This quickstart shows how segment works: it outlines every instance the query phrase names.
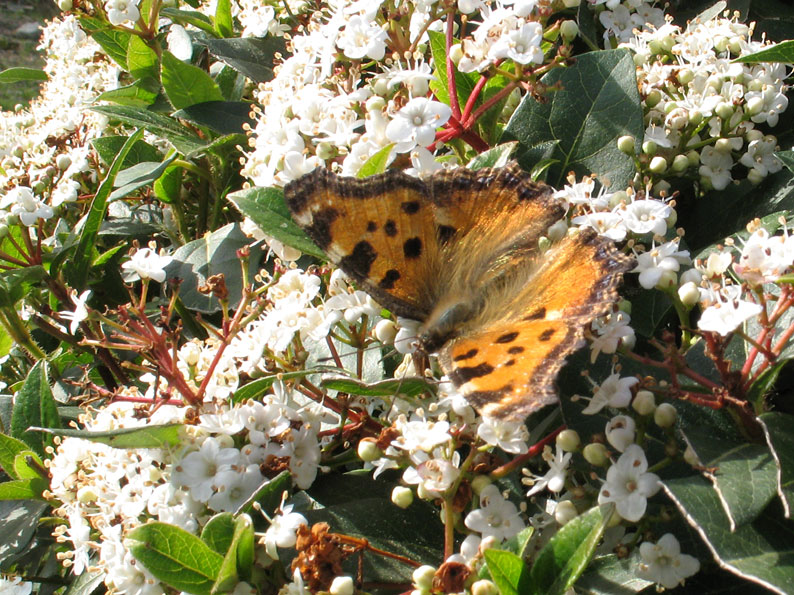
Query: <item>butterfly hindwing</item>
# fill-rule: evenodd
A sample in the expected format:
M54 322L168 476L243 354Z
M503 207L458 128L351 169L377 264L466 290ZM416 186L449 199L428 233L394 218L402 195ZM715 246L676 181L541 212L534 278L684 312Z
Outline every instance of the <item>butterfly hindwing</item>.
M620 253L610 241L600 238L591 230L583 230L575 236L566 237L548 254L523 289L515 294L510 302L497 309L488 309L457 338L445 345L440 354L440 363L452 381L478 410L491 417L520 420L541 407L556 401L555 379L566 358L582 344L585 327L595 318L606 313L617 300L617 287L623 273L633 266L632 259Z

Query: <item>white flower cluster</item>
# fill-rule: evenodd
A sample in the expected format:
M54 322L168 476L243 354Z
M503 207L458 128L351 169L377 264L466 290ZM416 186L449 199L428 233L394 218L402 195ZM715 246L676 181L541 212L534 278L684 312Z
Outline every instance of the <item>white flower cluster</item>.
M89 161L90 141L102 134L107 124L106 118L87 109L101 93L117 88L120 69L107 58L96 59L104 54L100 47L80 29L77 19L73 16L62 16L43 27L40 48L46 55L45 71L49 78L41 87L39 96L27 108L1 114L0 122L0 188L11 188L0 196L0 226L5 226L10 215L16 216L23 225L32 226L55 215L52 207L77 200L83 177L92 175Z
M590 5L597 7L599 20L605 30L603 36L606 49L611 49L615 42L627 42L634 36L635 30L646 31L664 24L665 20L664 10L653 6L654 2L646 2L639 0L587 0ZM598 8L604 6L603 10Z
M785 81L792 65L777 63L742 64L733 60L768 47L768 43L752 40L752 27L728 18L714 18L704 22L694 21L685 28L669 23L641 32L621 45L633 50L645 114L646 129L642 152L654 158L651 162L651 172L681 175L696 171L702 183L717 190L725 189L735 178L734 167L739 162L747 168L747 178L753 183L758 183L769 174L780 170L783 165L774 157L778 139L755 127L761 124L772 127L777 124L780 115L788 106Z
M56 532L59 539L72 541L72 548L66 557L77 574L87 567L91 554L98 554L98 565L105 571L105 583L116 592L127 592L134 587L138 593L161 593L163 588L140 564L136 564L123 542L126 533L150 519L158 519L197 534L212 512L236 511L266 480L284 470L290 471L297 487L308 488L318 473L320 459L319 420L312 410L295 404L291 392L276 384L274 393L258 401L219 406L215 412L201 415L197 424L185 426L179 449L119 449L77 438L63 438L48 466L52 475L50 491L62 504L55 512L69 523ZM169 405L160 406L147 420L131 402L117 401L100 410L95 416L84 415L81 420L87 430L98 431L184 421L185 409ZM265 536L266 552L277 559L277 547L293 547L297 525L307 521L286 507L273 521ZM128 396L140 397L133 389Z

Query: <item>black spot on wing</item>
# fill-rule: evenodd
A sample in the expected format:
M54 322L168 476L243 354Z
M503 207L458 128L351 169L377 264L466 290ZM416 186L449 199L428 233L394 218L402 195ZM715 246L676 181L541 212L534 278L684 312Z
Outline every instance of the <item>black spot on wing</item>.
M509 367L512 366L516 363L515 359L511 359L507 361L502 365Z
M420 204L419 201L406 201L401 204L401 208L405 213L410 215L418 212L420 208Z
M439 225L437 229L439 240L441 244L445 244L454 236L457 231L454 227L446 225Z
M361 241L356 244L352 253L342 258L339 263L340 267L354 277L359 279L366 278L369 274L372 263L376 260L377 254L370 243L366 241Z
M491 374L495 368L488 363L484 362L476 366L464 367L460 367L453 370L450 376L454 383L461 385L464 384L470 380Z
M369 221L367 225L367 232L372 233L376 231L377 229L377 223L374 221Z
M556 329L551 328L544 331L538 336L538 340L544 342L549 340L555 334L556 330Z
M379 283L379 287L383 289L392 289L395 283L400 277L400 273L395 269L389 269Z
M522 353L526 349L522 346L513 346L508 349L508 353L512 355L514 355Z
M422 255L422 243L421 238L415 237L409 239L404 242L403 247L404 255L406 259L415 259Z
M384 230L387 236L392 237L397 236L397 226L393 220L389 219L384 225Z
M513 332L509 332L502 335L498 337L495 341L495 343L503 344L504 343L510 343L514 341L518 336L519 332L515 331Z
M453 361L462 361L473 357L480 351L476 348L473 348L468 351L464 353L458 355L453 358Z
M526 321L544 319L546 316L546 307L540 307L522 319Z
M331 232L331 227L334 222L339 216L339 212L334 207L329 207L314 213L311 224L306 229L307 233L321 249L326 250L332 241Z

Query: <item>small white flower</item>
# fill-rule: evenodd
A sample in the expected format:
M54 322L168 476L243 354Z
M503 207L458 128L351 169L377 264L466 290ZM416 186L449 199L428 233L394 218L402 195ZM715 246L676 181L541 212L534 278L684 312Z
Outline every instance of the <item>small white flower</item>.
M516 454L520 454L527 451L528 432L526 426L523 421L515 422L507 421L483 416L482 422L477 429L477 435L488 444L492 446L497 446L506 452Z
M419 450L429 453L436 447L449 442L453 439L449 433L450 425L447 421L430 421L422 420L406 421L402 416L395 422L395 427L400 431L401 435L390 443L395 447L412 452Z
M752 317L756 316L762 312L763 308L760 304L741 299L741 286L727 286L714 294L716 300L710 305L704 309L698 322L699 330L717 332L722 336L726 336Z
M105 4L105 8L109 22L113 25L121 25L130 22L135 23L140 17L140 13L137 6L139 0L108 0Z
M484 539L490 537L500 541L513 537L525 527L525 523L521 519L519 511L513 503L503 498L496 485L490 484L483 489L480 495L480 508L474 510L467 515L464 522L466 527L481 534Z
M596 230L598 234L618 242L622 241L626 238L627 230L622 217L616 213L610 212L595 212L575 217L570 221L573 225L590 227Z
M54 216L54 212L53 208L45 204L35 195L31 189L25 186L18 186L9 190L0 201L0 207L8 208L11 214L17 216L22 224L29 227L37 224L40 219L49 219Z
M748 238L743 247L739 261L734 267L737 274L752 285L757 285L767 282L774 282L794 265L794 236L789 236L787 232L782 235L769 236L768 232L763 228L759 228Z
M337 39L337 45L348 58L356 60L367 57L373 60L380 60L384 58L388 36L386 31L375 22L359 15L355 15L348 19L344 29Z
M411 466L405 469L402 477L405 482L412 485L420 485L427 494L435 496L441 496L452 484L460 476L460 471L455 464L440 458L430 458L415 466ZM454 454L454 460L458 461L457 453Z
M626 312L618 311L596 320L591 325L593 330L597 336L591 342L591 362L594 362L600 353L615 353L619 346L624 346L629 349L633 347L635 339L635 332L630 326L630 317Z
M182 61L189 61L192 57L192 41L185 28L177 24L172 24L167 35L166 39L168 46L168 50L178 59Z
M222 483L219 478L224 472L229 471L237 464L240 458L240 452L235 448L223 448L220 441L213 437L207 437L199 449L186 455L178 464L173 475L175 482L188 487L193 498L201 502L207 502Z
M631 388L636 385L639 381L636 377L630 377L620 378L619 373L614 373L601 383L587 406L582 413L591 415L597 413L607 406L615 408L621 408L626 407L630 404L632 396Z
M613 502L616 506L617 512L623 519L633 522L639 521L645 513L647 506L647 499L658 492L660 485L658 476L647 472L647 460L644 452L640 446L635 444L628 447L618 460L608 469L606 481L601 488L598 499L599 504Z
M69 329L71 334L75 334L79 327L79 323L88 318L88 312L86 307L86 303L92 294L92 290L87 290L82 292L79 297L76 297L76 292L73 292L72 297L74 304L74 310L72 311L59 312L59 317L66 320L70 320L71 322Z
M155 281L161 283L165 280L166 274L165 268L171 263L173 257L163 254L159 254L149 246L138 250L134 253L129 261L122 263L122 269L125 273L124 277L126 282L130 282L139 279L145 280L150 279Z
M292 547L296 544L297 530L302 525L308 525L306 518L298 512L292 512L294 505L287 505L283 507L282 512L274 517L264 536L264 540L267 554L274 560L278 560L278 555L277 548L287 548Z
M660 281L664 273L669 271L677 272L682 264L686 264L690 262L689 252L678 250L679 245L678 238L657 246L652 246L650 250L637 255L637 265L631 272L639 272L639 284L646 289L653 289Z
M489 58L494 59L509 58L522 65L533 63L538 64L543 62L544 54L540 46L542 41L543 31L541 24L536 22L530 22L524 24L519 28L502 35L500 39L492 46L489 52Z
M740 163L756 171L762 176L777 172L782 168L782 164L775 154L777 147L777 141L774 136L768 136L761 139L754 140L748 143L747 150L740 159Z
M0 592L5 593L8 595L29 595L32 591L33 587L33 583L24 581L19 577L11 577L7 579L0 577Z
M540 477L528 478L522 479L522 483L528 484L531 482L532 487L527 493L527 498L545 489L557 493L561 491L564 487L567 476L567 468L572 457L572 453L565 453L560 446L556 446L556 454L552 456L550 447L544 447L542 456L549 466L548 472L544 475Z
M627 205L621 205L614 211L622 216L625 227L632 232L640 235L648 233L663 236L667 230L667 220L673 213L673 209L668 205L660 201L651 199L634 200Z
M605 431L607 442L620 452L626 451L628 447L634 443L636 432L636 425L634 419L625 415L619 415L614 417L607 423Z
M445 104L422 97L418 97L410 100L395 116L386 127L386 135L390 141L396 143L395 151L399 153L408 152L418 145L424 147L431 144L435 138L436 130L448 121L451 115L451 109Z
M668 533L661 537L657 543L643 542L640 546L639 551L642 560L639 565L637 573L639 577L656 583L667 589L673 589L684 583L684 579L697 573L700 568L700 562L695 558L686 554L681 554L678 540L672 534Z
M708 179L715 190L723 190L729 185L732 180L730 170L734 164L733 160L730 154L717 151L714 147L708 146L702 149L700 157L701 165L699 169L699 174L704 178Z

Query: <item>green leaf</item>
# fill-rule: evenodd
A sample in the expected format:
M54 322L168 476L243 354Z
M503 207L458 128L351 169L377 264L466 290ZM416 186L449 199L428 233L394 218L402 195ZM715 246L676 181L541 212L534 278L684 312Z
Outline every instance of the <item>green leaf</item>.
M484 551L483 555L489 572L501 595L520 595L528 592L530 582L528 569L522 559L517 555L507 551L490 549Z
M777 471L777 492L783 504L785 518L791 518L794 505L794 416L783 413L770 412L762 414L759 418L765 433L767 443L775 460Z
M142 187L146 187L154 183L166 170L171 163L178 157L175 153L161 162L141 162L119 172L114 181L114 185L115 189L108 198L108 202L110 202L126 197Z
M286 50L286 44L284 38L268 36L263 39L253 38L213 39L200 40L208 49L211 54L235 70L243 74L255 82L259 83L270 81L274 77L273 68L275 53L285 54Z
M579 30L579 35L592 50L599 50L602 42L602 38L599 33L599 27L596 23L598 18L587 2L578 4L576 20Z
M642 591L653 584L652 582L639 578L636 572L639 557L636 553L627 559L618 557L615 553L594 558L576 583L576 592L596 595L628 595Z
M167 448L179 445L182 440L182 432L183 424L161 424L97 432L84 430L62 428L57 430L42 428L45 433L59 436L79 438L107 445L116 448L127 449L150 448Z
M220 90L209 74L197 67L183 62L165 50L162 56L162 64L161 79L166 95L173 106L177 109L185 108L193 105L210 101L222 101L223 97Z
M282 373L257 379L247 383L238 389L232 397L232 402L236 403L240 403L250 399L257 399L267 391L274 384L282 380L305 377L305 376L318 373L321 370L313 369L307 369L298 371Z
M0 466L6 474L13 479L20 479L14 469L14 462L17 455L29 449L29 446L24 442L6 434L0 432Z
M230 0L217 0L214 21L215 30L220 37L233 37L234 33L232 19L231 4Z
M127 58L128 70L135 79L151 78L155 80L159 79L159 70L158 57L154 50L141 38L137 36L132 36L127 47Z
M14 472L17 478L25 480L30 479L41 478L45 477L47 473L42 462L40 457L34 452L30 450L26 450L17 454L14 460Z
M178 166L169 166L153 184L153 189L156 197L163 202L170 204L178 200L182 185L183 173L183 169Z
M765 411L765 399L766 395L774 390L778 377L783 369L791 360L785 359L778 361L761 373L759 377L754 380L747 393L747 401L753 405L755 411Z
M44 478L39 477L35 478L8 481L0 483L0 501L19 500L38 500L47 501L42 494L49 486L48 482Z
M176 112L173 117L185 119L200 126L207 127L221 134L244 134L246 125L252 126L255 124L250 115L251 103L239 101L211 101L190 106Z
M562 594L569 590L587 567L601 538L614 509L613 504L601 507L595 507L573 519L560 529L538 555L532 567L530 575L536 592L547 594Z
M172 118L136 107L126 106L94 106L92 110L129 125L144 128L150 132L171 142L180 153L187 155L203 150L207 143L198 137L183 125Z
M385 171L392 158L392 154L394 143L391 143L379 150L366 161L356 175L359 178L365 178Z
M93 139L91 143L101 160L106 164L111 164L127 140L128 136L106 136ZM160 154L156 148L141 139L132 145L121 167L127 168L138 163L148 161L160 161Z
M436 95L437 99L443 103L450 105L449 84L446 62L446 34L435 31L428 31L430 46L436 70L436 78L430 81L430 87ZM462 73L455 68L455 81L458 100L462 110L481 76L479 73ZM478 97L476 105L482 104L482 97Z
M572 169L579 176L595 173L603 184L614 189L624 189L634 177L635 169L632 159L617 148L617 138L628 134L640 139L644 134L643 118L636 78L636 68L630 51L622 49L587 53L579 56L575 65L569 68L556 68L542 78L543 83L550 86L561 85L561 90L552 93L546 102L540 103L529 94L525 97L509 121L502 139L520 141L519 161L528 170L533 164L527 162L522 152L545 142L555 142L553 153L548 157L559 160L549 170L548 180L551 185L559 186Z
M189 11L181 10L169 7L163 7L160 11L161 16L169 18L175 22L185 25L192 25L201 30L214 36L215 32L209 17L197 11Z
M52 439L38 432L30 431L31 427L41 427L60 428L60 421L56 404L50 388L46 361L39 361L32 368L15 398L11 427L13 437L23 441L42 458L45 456L45 446L52 446Z
M65 591L64 595L93 595L97 588L104 582L105 573L101 571L90 572L85 569L82 574L75 578Z
M289 490L292 484L292 477L290 472L286 470L279 473L276 477L264 481L260 486L246 501L241 504L235 512L235 514L240 514L250 512L254 501L258 503L264 512L270 515L274 514L281 504L284 492Z
M221 305L214 296L201 293L198 288L206 284L207 279L216 274L223 273L231 307L236 307L242 297L243 282L241 264L237 251L251 245L251 241L240 229L239 224L229 224L179 248L172 255L173 261L165 268L169 279L178 278L182 280L179 290L179 295L185 306L191 309L209 313L220 311ZM251 279L259 269L262 252L258 245L251 248L248 272Z
M123 70L128 71L127 58L127 50L132 34L124 31L113 28L107 23L99 19L87 16L83 16L79 18L81 28L88 33Z
M244 215L248 217L265 233L284 243L297 249L304 253L322 260L326 259L325 253L311 241L301 228L294 223L284 200L283 191L276 188L267 188L255 187L231 193L227 197L236 208Z
M732 529L751 521L764 509L776 493L777 473L773 457L767 446L749 442L736 431L728 414L723 412L715 412L708 415L681 416L681 431L687 443L691 446L704 468L703 474L711 481Z
M175 589L196 595L210 595L224 558L208 546L197 537L178 527L160 522L151 522L133 529L128 535L125 543L132 554L142 565L158 579Z
M772 62L794 63L794 40L787 40L749 55L737 58L732 62L749 63Z
M794 528L791 522L775 516L769 509L754 521L740 526L734 532L721 509L721 504L716 492L705 478L698 475L662 481L662 488L707 546L720 567L740 577L779 593L789 593L794 582Z
M96 98L96 101L105 101L119 105L145 108L153 104L157 98L157 92L150 89L148 83L149 79L145 81L135 81L134 83L104 92Z
M38 69L21 67L13 67L3 70L0 74L0 84L4 83L8 84L13 83L29 81L44 81L48 80L47 74L43 71Z
M414 397L424 394L435 394L437 388L425 379L417 377L408 377L410 378L390 379L373 383L366 383L355 379L343 378L329 378L322 381L321 385L326 388L351 394L374 397L402 395L410 397Z
M787 151L779 151L774 154L783 164L790 172L794 173L794 150L789 150Z
M504 167L509 162L512 155L518 147L519 143L515 141L501 144L475 156L466 166L468 169L477 170L484 168Z
M0 571L7 571L6 565L13 562L14 557L19 555L27 550L39 526L39 521L43 514L50 508L49 504L36 500L11 500L9 501L0 501Z
M83 226L73 260L67 270L67 274L73 287L80 291L84 289L87 285L90 266L98 232L105 217L107 206L107 201L112 191L115 179L122 166L127 155L134 145L143 135L143 130L139 129L127 139L114 160L93 198Z
M234 519L233 536L229 547L226 552L216 580L212 590L212 594L230 591L239 581L238 576L238 567L249 571L253 561L253 551L254 533L253 522L250 516L246 514L241 514Z
M33 286L46 277L46 272L42 265L35 265L19 269L16 269L0 272L0 307L13 307L16 303L27 295Z
M209 546L214 551L223 556L224 556L231 546L234 533L235 525L234 515L230 512L223 512L215 515L206 523L201 532L201 540Z

